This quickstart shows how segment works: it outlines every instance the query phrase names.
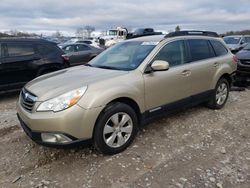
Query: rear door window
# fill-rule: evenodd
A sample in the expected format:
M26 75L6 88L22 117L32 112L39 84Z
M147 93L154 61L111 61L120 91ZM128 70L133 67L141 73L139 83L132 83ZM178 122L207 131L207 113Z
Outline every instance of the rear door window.
M9 57L24 56L32 55L36 52L34 52L34 48L33 45L29 44L22 44L14 43L10 43L8 44L7 45L8 58Z
M189 39L188 42L190 50L190 54L191 54L192 61L197 61L207 59L213 57L215 57L215 55L211 46L208 41L209 40L199 39Z
M228 50L226 48L221 42L213 40L210 40L212 47L213 47L216 54L216 56L222 56L228 53Z

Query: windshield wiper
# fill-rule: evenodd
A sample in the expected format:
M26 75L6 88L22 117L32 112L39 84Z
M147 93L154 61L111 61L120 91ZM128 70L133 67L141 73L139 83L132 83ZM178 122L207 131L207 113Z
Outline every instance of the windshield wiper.
M88 64L84 64L85 66L94 67L92 65L87 63Z
M95 66L96 68L100 68L114 70L122 70L122 69L114 67L107 66L101 65L103 66Z

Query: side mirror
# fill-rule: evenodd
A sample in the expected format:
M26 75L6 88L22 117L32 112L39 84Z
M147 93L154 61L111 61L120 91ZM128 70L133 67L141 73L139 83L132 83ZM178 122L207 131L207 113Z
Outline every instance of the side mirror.
M150 65L148 65L145 71L145 73L150 73L156 71L165 71L169 69L169 63L166 61L161 60L157 60L155 61Z

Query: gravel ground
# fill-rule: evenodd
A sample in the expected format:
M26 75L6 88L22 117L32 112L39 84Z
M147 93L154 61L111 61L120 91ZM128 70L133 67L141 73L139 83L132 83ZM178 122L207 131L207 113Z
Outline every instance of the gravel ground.
M104 156L98 153L89 146L72 149L55 149L43 147L32 142L24 133L21 129L15 115L15 107L18 94L5 95L0 97L0 187L112 187L116 188L123 187L161 187L180 188L185 187L250 188L250 90L244 91L235 91L231 92L229 100L226 106L221 110L210 110L202 106L195 107L168 117L159 119L143 128L138 135L132 146L122 153L112 156Z

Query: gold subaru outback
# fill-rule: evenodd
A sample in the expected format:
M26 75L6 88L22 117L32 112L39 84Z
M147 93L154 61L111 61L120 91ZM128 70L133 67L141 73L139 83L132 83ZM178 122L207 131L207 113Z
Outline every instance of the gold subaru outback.
M172 112L177 109L184 108L202 103L206 103L209 108L220 109L225 105L228 97L233 75L237 67L237 60L224 43L214 32L198 32L184 31L169 34L165 36L150 36L129 40L119 43L103 52L87 64L47 74L37 78L27 84L21 91L17 107L18 117L24 130L31 139L38 143L49 146L66 146L91 140L96 148L104 154L113 154L121 152L128 147L135 138L139 125L143 124L153 117Z

